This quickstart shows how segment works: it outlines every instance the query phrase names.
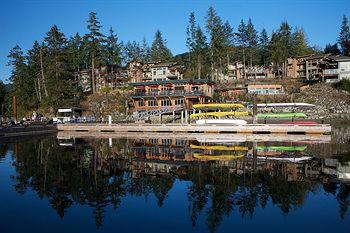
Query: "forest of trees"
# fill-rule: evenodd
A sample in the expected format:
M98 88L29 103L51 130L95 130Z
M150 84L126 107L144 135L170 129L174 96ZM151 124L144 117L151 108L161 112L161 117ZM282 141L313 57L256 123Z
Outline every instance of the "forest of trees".
M227 64L236 61L243 61L244 66L261 65L274 65L282 78L285 74L287 57L298 56L313 53L327 53L349 55L350 51L350 34L348 18L344 15L337 43L327 45L324 51L309 46L306 35L302 28L290 26L286 21L281 23L278 29L272 31L271 35L264 29L258 32L251 19L243 20L235 27L220 17L212 6L207 11L204 25L198 24L194 13L190 13L188 25L186 29L186 44L188 52L181 55L173 56L161 31L157 30L152 43L148 44L145 38L140 42L136 41L121 42L112 27L105 36L101 24L95 12L90 13L87 22L87 33L82 35L78 33L68 38L56 25L52 26L42 39L34 42L32 48L25 52L18 44L10 51L8 56L9 60L8 64L13 69L10 78L11 87L0 86L2 106L5 112L11 112L11 96L17 96L18 111L21 116L35 109L48 109L52 112L60 106L78 106L84 97L76 74L83 69L93 70L102 65L107 65L125 66L130 60L137 60L143 62L176 61L188 68L184 77L193 78L208 78L214 80L227 72ZM92 93L96 92L94 72L91 72Z

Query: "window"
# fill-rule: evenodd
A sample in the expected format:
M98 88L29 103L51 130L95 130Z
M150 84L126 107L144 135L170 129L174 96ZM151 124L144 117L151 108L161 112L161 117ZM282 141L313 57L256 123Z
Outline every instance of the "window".
M138 102L138 106L141 107L145 106L145 104L143 100L139 100Z
M154 75L156 75L156 71L154 69L153 74Z
M171 106L171 101L168 99L164 99L166 100L161 100L161 106Z
M183 105L185 101L183 100L185 99L176 99L175 101L175 105Z
M158 106L158 104L156 100L149 100L148 102L148 106L151 106L149 107L154 106Z

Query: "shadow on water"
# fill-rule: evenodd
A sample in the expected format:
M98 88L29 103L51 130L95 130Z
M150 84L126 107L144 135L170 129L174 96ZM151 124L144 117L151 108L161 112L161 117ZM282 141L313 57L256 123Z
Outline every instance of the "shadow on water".
M88 206L92 209L92 215L97 227L103 226L107 209L111 207L117 211L126 196L146 197L152 195L156 198L157 206L162 208L177 180L188 182L187 193L187 203L191 224L196 227L199 217L204 215L206 228L213 233L226 217L237 211L243 219L253 219L256 208L266 209L269 202L287 216L290 212L303 206L309 194L322 191L334 197L338 204L339 218L344 219L350 203L349 192L350 164L348 158L339 155L349 153L348 139L340 138L340 146L333 142L334 147L325 154L321 152L330 145L326 143L288 142L205 142L174 138L150 138L108 139L68 137L62 138L50 137L48 138L16 143L4 144L0 146L0 163L9 150L13 155L15 172L11 179L11 184L18 193L23 194L32 189L40 199L46 199L61 218L65 218L65 214L73 205Z

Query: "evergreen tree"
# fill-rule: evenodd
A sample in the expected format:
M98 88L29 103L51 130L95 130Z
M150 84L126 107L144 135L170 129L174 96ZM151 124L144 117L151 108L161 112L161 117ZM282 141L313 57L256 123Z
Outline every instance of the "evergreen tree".
M244 19L242 19L238 27L236 35L236 41L238 46L242 52L243 71L243 76L244 80L246 78L245 74L246 52L246 48L248 47L249 43L247 35L247 27L243 20Z
M227 49L232 40L231 35L232 37L232 29L228 22L224 25L221 19L217 14L213 7L210 7L207 12L206 21L206 29L209 36L209 49L210 53L209 53L211 69L211 73L212 77L219 75L216 71L217 71L221 74L224 72L223 67L224 59L227 55Z
M197 74L197 78L200 79L201 78L203 73L202 71L205 58L205 56L207 48L206 38L199 25L196 28L196 30L194 38L194 48L193 52L196 57Z
M35 41L33 45L32 49L28 50L27 61L28 74L31 78L34 84L37 102L40 103L42 100L43 90L42 69L43 68L42 63L41 54L42 56L42 49L38 42L39 41Z
M187 38L186 39L186 45L189 51L188 56L189 57L188 61L188 65L192 71L194 62L192 61L191 60L191 54L194 52L195 48L195 39L197 31L196 24L195 16L194 12L191 12L189 17L189 21L188 25L186 29Z
M340 32L339 36L338 41L342 55L346 56L350 56L350 31L348 22L348 18L344 15L343 14L343 18Z
M85 35L85 43L87 51L87 54L88 52L91 63L91 67L92 71L91 74L92 92L95 93L96 91L95 71L95 67L100 65L104 63L103 58L103 54L102 54L104 49L103 44L105 41L105 37L100 31L101 27L102 27L99 21L95 12L90 12L88 21L86 22L88 23L87 28L89 32L89 33Z
M338 49L338 45L336 42L335 44L331 45L333 44L328 44L325 46L324 53L327 54L337 55L341 54L341 52L339 48Z
M106 42L107 40L107 44L106 46L104 56L105 54L105 61L110 65L116 65L121 66L121 59L122 61L121 54L121 45L118 41L117 35L116 35L111 27Z
M245 38L247 39L248 51L248 55L250 59L250 66L253 66L253 56L254 58L256 53L258 42L258 37L257 32L254 27L250 18L249 19L246 28L246 32L245 30L246 35Z
M268 64L269 54L269 38L265 29L263 28L260 35L259 40L259 52L260 56L261 64L265 66L266 65Z
M79 72L82 66L83 67L84 65L84 58L83 49L84 51L83 44L83 40L79 34L80 33L76 33L74 36L69 39L68 43L69 63L71 64L72 68L75 72Z
M151 58L153 62L166 61L167 61L171 60L172 56L172 54L170 50L166 47L166 41L167 40L163 39L162 34L158 29L155 34L155 37L150 50L151 52Z
M296 28L292 35L292 50L291 55L294 56L302 56L308 54L310 51L310 49L307 43L306 35L305 34L302 28Z
M47 86L49 95L46 101L49 106L55 109L64 105L69 105L73 106L77 104L79 100L79 96L76 89L76 85L74 85L74 74L68 61L67 39L66 39L64 34L54 25L47 34L44 40L46 48L46 57L45 55L46 65L45 75L47 78Z
M10 80L12 83L12 95L16 96L17 102L17 111L19 116L24 116L27 111L31 109L31 105L33 98L35 98L33 83L28 75L28 69L26 63L25 57L22 50L17 44L9 53L8 57L9 59L8 65L12 67L12 71L11 73Z
M142 57L141 60L143 62L150 62L151 60L151 58L150 47L149 47L145 37L144 37L142 41L141 50Z
M136 41L128 41L124 46L123 51L124 49L124 55L126 62L131 62L129 61L135 60L141 62L142 60L142 48L140 44Z

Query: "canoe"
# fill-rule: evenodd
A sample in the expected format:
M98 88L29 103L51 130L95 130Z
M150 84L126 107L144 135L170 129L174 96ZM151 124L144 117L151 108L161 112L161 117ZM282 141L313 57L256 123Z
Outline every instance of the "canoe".
M246 125L248 121L236 119L199 119L201 120L197 120L196 123L198 125Z
M201 117L217 117L234 116L247 116L250 114L246 111L242 111L244 112L211 112L199 113L195 113L190 115L190 118Z
M211 109L229 109L240 108L244 108L244 105L236 103L210 103L206 104L195 104L194 103L193 108L198 109L202 108Z
M303 118L307 117L307 115L303 113L261 113L257 114L257 117L260 118L289 118L296 117Z

